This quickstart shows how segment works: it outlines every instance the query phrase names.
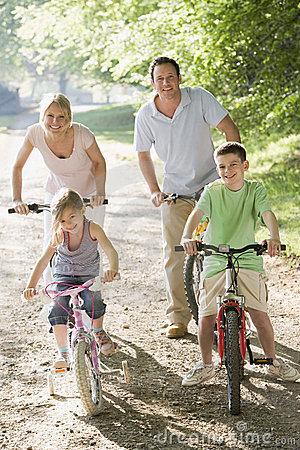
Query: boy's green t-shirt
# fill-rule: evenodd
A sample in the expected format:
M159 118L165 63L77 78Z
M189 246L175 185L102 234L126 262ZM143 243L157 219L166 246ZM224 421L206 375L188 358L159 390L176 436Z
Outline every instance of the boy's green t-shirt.
M257 221L264 211L271 210L266 190L260 182L244 180L244 186L238 191L232 191L227 188L221 180L216 180L205 187L203 194L197 203L196 208L200 209L206 214L209 219L209 224L203 239L204 243L213 245L226 244L236 248L240 248L244 246L255 242L255 230ZM204 258L204 263L203 274L204 278L210 277L226 269L227 258L221 255L213 255ZM259 272L264 272L262 258L251 251L239 257L239 267L252 270Z

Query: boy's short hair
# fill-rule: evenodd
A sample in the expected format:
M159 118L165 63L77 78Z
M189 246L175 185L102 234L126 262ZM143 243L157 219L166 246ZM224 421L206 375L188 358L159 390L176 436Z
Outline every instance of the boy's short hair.
M164 64L170 64L174 66L178 77L180 76L180 70L179 65L174 59L167 57L158 57L150 64L149 71L151 78L152 81L154 81L154 75L153 77L155 67Z
M222 144L215 150L214 155L214 157L215 161L217 157L222 155L226 155L232 153L238 156L242 162L246 161L247 157L246 156L246 152L245 148L241 143L237 142L230 141Z

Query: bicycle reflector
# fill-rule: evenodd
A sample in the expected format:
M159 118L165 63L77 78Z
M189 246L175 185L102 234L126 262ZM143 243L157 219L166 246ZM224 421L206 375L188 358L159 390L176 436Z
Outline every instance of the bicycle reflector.
M220 244L218 247L218 251L222 253L229 253L230 247L229 245L224 244Z

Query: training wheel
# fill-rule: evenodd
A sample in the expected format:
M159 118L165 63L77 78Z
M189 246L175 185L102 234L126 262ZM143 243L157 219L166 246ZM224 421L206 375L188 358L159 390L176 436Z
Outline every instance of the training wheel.
M129 369L128 367L128 363L125 359L123 362L122 360L122 367L123 377L124 381L126 384L129 383L130 379Z
M48 391L50 396L53 396L54 394L54 388L53 375L50 371L50 373L48 373L47 377Z

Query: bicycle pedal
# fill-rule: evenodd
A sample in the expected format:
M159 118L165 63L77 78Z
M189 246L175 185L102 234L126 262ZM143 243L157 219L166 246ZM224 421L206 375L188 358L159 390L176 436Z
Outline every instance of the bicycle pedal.
M254 358L253 361L254 364L259 365L272 365L273 363L273 358Z
M66 373L71 370L69 369L71 368L51 368L51 372L56 374L57 373Z

